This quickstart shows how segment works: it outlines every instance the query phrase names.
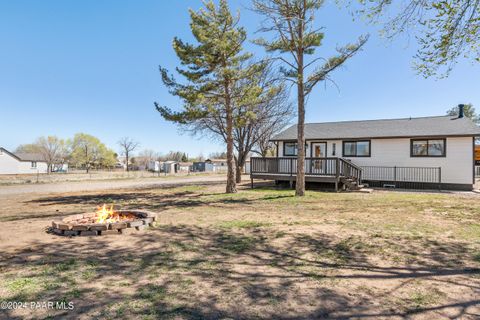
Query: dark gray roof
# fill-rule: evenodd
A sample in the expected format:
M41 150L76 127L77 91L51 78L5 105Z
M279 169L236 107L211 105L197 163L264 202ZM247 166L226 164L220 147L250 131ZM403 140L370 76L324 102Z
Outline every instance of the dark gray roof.
M316 123L311 123L305 124L305 139L309 140L314 139L344 139L377 138L417 137L428 136L480 136L480 127L476 126L471 120L465 117L460 118L449 116L439 116L435 117L410 118L398 119L391 119L355 121ZM272 141L285 140L293 140L297 139L297 125L293 125L272 138Z
M43 155L39 153L13 153L2 147L0 147L0 151L2 151L6 153L20 161L29 161L46 162L46 161Z
M45 159L43 155L39 153L14 153L16 157L17 157L22 161L32 161L45 162Z

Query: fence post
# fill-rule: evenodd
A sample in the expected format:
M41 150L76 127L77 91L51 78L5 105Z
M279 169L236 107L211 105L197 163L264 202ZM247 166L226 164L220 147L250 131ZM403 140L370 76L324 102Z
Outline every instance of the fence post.
M438 169L439 169L438 173L439 172L438 182L439 180L439 190L441 190L442 179L441 177L442 173L441 175L441 169L443 168L439 167Z
M397 178L397 166L394 166L394 180L396 186Z

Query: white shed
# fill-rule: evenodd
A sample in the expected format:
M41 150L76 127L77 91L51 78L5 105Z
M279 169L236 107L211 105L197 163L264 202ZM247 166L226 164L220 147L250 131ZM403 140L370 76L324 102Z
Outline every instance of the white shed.
M160 161L150 160L147 165L147 170L155 172L159 172L160 170Z
M178 162L174 161L165 161L164 163L163 161L162 171L166 173L170 173L172 174L177 173L178 169Z

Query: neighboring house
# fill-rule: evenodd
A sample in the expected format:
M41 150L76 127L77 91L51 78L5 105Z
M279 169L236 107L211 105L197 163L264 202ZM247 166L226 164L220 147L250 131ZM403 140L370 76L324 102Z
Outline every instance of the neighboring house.
M383 187L472 190L475 183L474 165L475 161L475 137L480 135L480 128L463 115L463 108L459 107L459 117L445 116L382 120L352 121L324 123L310 123L305 125L306 153L305 169L306 173L306 181L333 183L341 187L342 183L348 181L367 182L370 186ZM277 147L277 156L270 158L251 158L251 178L268 179L279 181L294 181L296 173L297 138L297 128L296 124L272 138Z
M200 161L202 162L193 162L192 167L192 171L195 172L214 172L214 166L212 163L204 161Z
M169 174L173 174L178 172L179 166L177 161L166 161L162 163L161 168L162 166L162 171Z
M212 169L212 172L218 173L222 173L227 172L228 168L227 161L226 159L208 159L204 161L206 164L210 164Z
M181 172L188 172L192 171L193 167L193 163L191 162L179 162L178 165L178 171Z
M228 168L226 159L207 159L207 160L199 162L193 162L192 167L191 167L193 172L209 172L222 173L227 172Z
M1 147L0 148L0 174L18 174L47 173L48 167L47 163L41 154L33 153L13 153Z
M149 160L147 166L147 170L154 172L159 172L160 170L160 162L155 160Z

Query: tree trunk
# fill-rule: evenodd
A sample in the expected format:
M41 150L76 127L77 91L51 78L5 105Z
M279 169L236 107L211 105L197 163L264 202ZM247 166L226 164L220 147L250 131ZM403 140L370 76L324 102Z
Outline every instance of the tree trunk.
M236 184L241 183L242 179L243 166L238 166L237 164L236 169Z
M298 74L297 91L298 105L297 146L298 150L297 155L297 164L296 187L296 196L305 196L305 141L304 134L305 112L305 103L303 71L303 52L298 53Z
M244 153L240 153L240 151L236 162L236 183L241 183L242 179L243 168L244 168L246 158Z
M233 133L233 111L231 105L229 82L227 79L225 82L225 96L226 118L226 124L227 146L227 168L228 166L227 174L227 178L226 193L236 193L237 191L236 187L235 174L234 148Z
M127 151L126 154L126 171L129 172L129 155Z

